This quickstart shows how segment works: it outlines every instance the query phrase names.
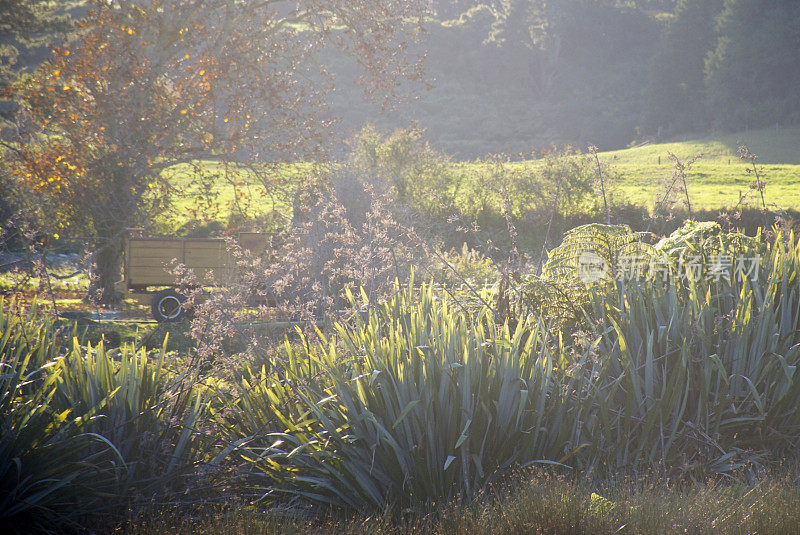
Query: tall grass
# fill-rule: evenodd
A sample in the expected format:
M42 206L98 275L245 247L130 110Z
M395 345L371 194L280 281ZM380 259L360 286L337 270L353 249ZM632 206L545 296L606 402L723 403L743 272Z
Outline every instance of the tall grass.
M629 480L600 486L568 478L534 474L515 484L492 490L470 503L444 503L430 514L398 520L383 516L325 517L314 519L288 517L280 512L272 513L244 507L233 511L206 511L204 515L188 518L179 510L166 511L148 517L129 526L122 532L133 534L217 534L244 535L252 533L273 534L332 534L419 535L580 534L594 535L607 534L736 534L783 535L796 532L800 517L800 492L789 478L774 476L770 481L753 486L744 484L725 484L710 482L687 486L666 485L661 481L650 483Z

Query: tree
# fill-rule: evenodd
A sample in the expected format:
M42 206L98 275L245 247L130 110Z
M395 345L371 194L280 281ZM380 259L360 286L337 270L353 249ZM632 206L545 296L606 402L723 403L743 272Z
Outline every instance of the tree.
M0 230L7 230L15 224L12 220L19 208L19 198L6 161L7 143L15 140L17 133L10 121L17 109L17 104L10 99L8 88L31 63L35 62L35 57L53 43L66 37L72 28L71 20L69 16L59 11L54 3L41 0L0 0ZM7 236L0 236L1 244Z
M673 18L670 22L652 64L651 71L645 97L647 101L645 124L648 130L666 135L703 128L708 120L704 67L705 57L716 45L715 18L723 6L723 0L681 0L678 4Z
M60 38L71 29L71 19L65 14L58 11L52 2L41 0L0 0L0 87L7 87L15 79L20 68L26 65L20 63L20 54L25 54L33 50L44 48Z
M524 46L529 48L533 46L531 11L531 2L527 0L500 0L497 12L497 21L493 24L491 39L501 45L515 47Z
M724 8L717 21L718 40L715 48L706 61L706 81L709 92L709 101L717 123L728 129L752 128L777 124L790 124L800 122L800 93L796 90L800 83L800 2L792 0L725 0Z
M527 62L531 79L536 85L538 92L545 95L551 91L558 73L558 63L564 36L564 28L569 15L569 6L562 0L501 0L498 20L492 27L491 39L505 47L527 58Z
M96 284L102 303L114 302L113 284L119 276L120 250L124 228L145 224L168 203L174 190L162 171L181 163L202 171L199 160L213 159L241 165L318 157L333 128L323 109L334 80L315 59L324 46L337 46L357 59L363 70L362 83L368 93L389 98L402 78L418 77L417 65L406 57L405 33L424 12L420 3L401 0L358 1L340 0L138 0L92 0L93 9L82 26L78 40L68 49L55 49L52 59L40 69L34 81L18 88L17 95L25 106L24 121L38 133L29 135L15 152L14 169L21 184L44 196L47 211L57 224L67 228L83 219L98 239L94 252L98 276Z
M492 1L470 0L430 0L431 8L434 14L438 19L443 21L451 19L457 19L464 13L473 8L483 5L492 5L496 3Z
M625 25L631 17L627 16L628 7L619 7L613 0L501 0L497 22L493 25L490 40L527 57L531 81L540 96L549 96L555 91L560 75L564 72L565 55L587 55L594 49L603 49L608 39L609 21L619 25L624 32L629 29Z

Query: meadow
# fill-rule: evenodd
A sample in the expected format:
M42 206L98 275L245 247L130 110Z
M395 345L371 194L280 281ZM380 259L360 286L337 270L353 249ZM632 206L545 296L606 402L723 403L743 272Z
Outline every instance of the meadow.
M655 205L673 171L669 156L671 152L684 162L699 156L687 173L688 188L693 208L711 211L737 206L742 195L749 196L748 205L760 208L761 198L749 190L755 177L746 170L753 166L739 157L738 148L744 144L758 157L757 166L766 184L765 199L768 209L800 209L800 127L761 130L674 142L649 144L621 150L600 152L598 156L610 181L614 202L621 204L628 203L642 207L643 211L652 213ZM186 225L194 218L217 222L223 226L238 219L240 211L251 216L269 216L270 221L291 216L294 195L299 184L319 176L320 170L306 163L285 164L271 169L238 169L233 179L215 162L205 162L196 167L184 164L166 171L164 176L180 193L170 211L160 217L160 229L165 232L186 231ZM463 191L487 189L486 170L493 165L487 160L472 161L450 161L452 172L460 182L461 197L455 198L456 205L462 207L471 203L464 195ZM542 159L507 160L504 166L510 173L534 172L542 167ZM202 169L202 179L195 178L192 171L197 168ZM501 205L500 199L492 193L490 204ZM209 199L199 205L196 199L201 197Z
M670 172L668 153L672 152L684 161L702 154L688 173L689 188L693 203L699 208L714 209L733 206L739 201L739 195L747 192L754 177L746 173L747 162L743 162L738 155L738 147L745 145L758 156L757 165L763 169L764 179L768 183L765 194L766 204L786 209L800 207L800 129L796 128L769 129L680 142L647 145L629 149L600 153L601 159L609 163L622 177L619 183L621 192L633 202L652 206L658 192L658 185Z

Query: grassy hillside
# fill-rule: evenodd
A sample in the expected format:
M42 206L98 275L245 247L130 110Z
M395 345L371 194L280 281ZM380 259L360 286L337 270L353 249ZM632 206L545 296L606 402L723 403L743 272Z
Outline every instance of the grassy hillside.
M765 198L768 204L772 203L782 208L800 208L800 128L790 128L761 130L715 137L660 144L652 144L634 148L600 153L601 160L608 162L621 176L620 189L633 202L652 206L662 180L671 174L671 163L668 157L670 151L684 161L701 153L701 158L693 165L689 174L689 190L692 201L698 208L718 208L737 204L740 192L745 194L753 178L746 173L747 164L738 157L737 152L740 145L747 145L758 157L759 170L763 170L767 185Z
M600 153L599 158L608 165L609 171L618 175L617 198L652 208L663 183L672 173L673 165L669 158L670 151L684 161L701 154L688 173L689 192L693 207L700 209L715 209L737 205L740 194L747 194L753 178L747 171L748 163L738 157L738 146L745 144L758 156L758 167L767 183L765 198L770 207L800 209L800 127L762 130L707 138L649 145ZM240 171L237 175L226 178L223 168L215 162L208 162L203 166L207 194L211 194L212 202L198 203L197 198L205 189L198 181L191 180L188 165L169 170L169 180L179 192L171 212L162 214L163 230L177 229L198 215L191 212L197 210L208 218L224 224L240 210L251 216L263 216L273 211L285 215L290 215L292 191L298 182L313 172L313 164L299 163L261 172L259 177L248 171ZM485 175L470 172L486 164L460 161L457 165L468 181L481 181ZM541 165L537 159L509 164L516 168ZM241 195L238 209L234 202L237 188ZM483 188L486 184L473 184L472 190ZM761 201L753 195L751 205Z

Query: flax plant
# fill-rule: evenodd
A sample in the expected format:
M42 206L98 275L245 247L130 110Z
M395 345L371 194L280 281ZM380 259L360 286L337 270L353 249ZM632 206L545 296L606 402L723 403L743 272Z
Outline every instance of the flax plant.
M0 300L0 528L7 532L48 530L57 525L65 526L74 522L79 516L97 505L97 494L91 490L102 488L112 482L113 474L104 473L100 468L101 461L109 452L109 444L101 437L82 432L78 421L71 411L58 408L53 402L61 370L53 362L59 347L52 321L33 309L23 310L18 302ZM93 415L86 413L82 417L88 421Z
M752 466L783 453L795 450L800 439L800 420L795 409L800 401L800 383L795 373L800 356L800 249L794 236L776 237L758 264L760 274L733 272L730 277L686 276L673 270L667 278L653 277L642 283L620 281L613 298L595 301L595 317L604 318L599 350L605 364L599 369L598 386L601 395L596 396L597 418L592 435L592 449L610 468L659 466L670 473L718 472L726 474L744 466ZM715 238L720 251L748 251L747 242Z
M287 363L280 373L252 372L246 375L233 419L227 422L233 439L247 442L238 455L253 466L254 480L268 498L292 497L355 509L424 508L445 499L467 498L512 467L541 460L562 459L570 435L568 408L559 398L564 360L557 343L535 318L519 323L515 329L496 324L487 309L472 321L435 296L433 290L424 284L417 294L412 285L378 307L335 326L330 339L319 333L316 343L304 338L300 344L286 344L283 355ZM552 432L549 422L562 432Z

